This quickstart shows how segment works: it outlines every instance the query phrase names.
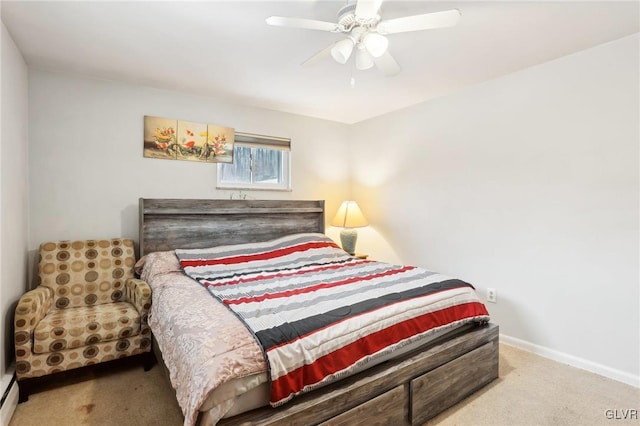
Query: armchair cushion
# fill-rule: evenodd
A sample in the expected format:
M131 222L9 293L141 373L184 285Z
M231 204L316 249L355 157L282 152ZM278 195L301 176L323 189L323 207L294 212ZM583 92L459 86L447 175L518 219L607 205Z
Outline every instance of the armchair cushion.
M42 319L35 328L33 352L39 354L51 352L56 352L66 349L71 349L138 335L140 331L140 314L132 304L125 302L119 302L85 307L80 307L53 311Z
M39 277L41 281L39 285L48 287L52 289L54 298L53 304L56 309L62 309L122 301L124 297L124 286L126 280L133 277L133 267L135 263L133 240L128 239L113 239L109 240L67 241L42 243L40 247Z

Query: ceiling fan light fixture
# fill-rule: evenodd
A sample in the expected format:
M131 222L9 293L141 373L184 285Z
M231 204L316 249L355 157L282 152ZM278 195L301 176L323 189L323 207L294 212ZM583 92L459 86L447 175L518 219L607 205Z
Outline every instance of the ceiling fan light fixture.
M373 66L386 76L395 76L402 70L388 50L389 42L385 35L426 30L454 26L462 15L458 9L454 9L401 17L385 20L381 17L380 8L383 0L346 0L347 4L338 12L337 23L304 18L297 18L278 16L269 17L266 21L269 25L322 31L342 34L345 38L331 44L305 61L303 65L311 65L331 55L335 61L344 65L355 52L355 67L359 70L366 70Z
M387 38L381 34L375 33L370 32L365 35L362 41L367 50L374 58L378 58L382 56L387 50L389 43Z
M338 42L332 47L331 51L331 55L335 61L341 64L345 64L351 55L355 44L351 38L347 38Z
M356 69L361 70L366 70L371 68L375 65L373 59L366 49L362 46L358 46L356 53L355 61L356 65Z

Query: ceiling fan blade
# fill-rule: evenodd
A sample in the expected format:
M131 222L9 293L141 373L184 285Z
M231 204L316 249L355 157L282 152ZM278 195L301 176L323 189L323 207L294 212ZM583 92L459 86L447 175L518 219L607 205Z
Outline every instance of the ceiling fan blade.
M287 17L271 16L266 19L266 23L269 25L305 29L336 32L340 31L340 25L335 23L302 18L293 18Z
M398 74L401 70L399 65L391 55L388 51L381 56L377 58L372 58L377 68L386 76L394 76Z
M458 21L461 15L460 11L456 9L444 11L398 18L380 22L377 26L377 32L381 34L390 34L431 29L454 26Z
M355 12L356 22L365 22L373 20L378 14L378 12L382 3L382 0L358 0L356 6Z
M328 46L322 50L318 52L309 58L300 65L304 66L311 66L330 56L331 54L331 50L335 45L337 43L332 43L332 44Z

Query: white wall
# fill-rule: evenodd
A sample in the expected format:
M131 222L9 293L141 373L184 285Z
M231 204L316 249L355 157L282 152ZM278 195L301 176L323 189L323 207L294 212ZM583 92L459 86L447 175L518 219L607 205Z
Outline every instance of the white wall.
M2 23L1 52L1 93L0 180L0 310L0 378L4 375L13 359L12 332L13 314L17 300L26 291L27 285L28 196L27 170L28 144L28 134L27 130L28 118L28 89L27 66L21 54L4 25ZM0 393L4 392L4 387L0 387Z
M360 242L375 258L396 258L465 279L477 286L483 298L489 286L497 289L498 303L488 305L493 321L500 325L501 333L540 351L640 387L639 271L639 38L637 34L469 88L462 92L357 124L352 129L351 161L355 196L368 218L397 252L391 252L375 238Z
M143 158L143 116L148 115L233 126L237 131L292 138L292 192L260 191L246 192L252 198L326 199L327 216L334 214L348 190L347 160L344 153L348 129L347 125L284 113L236 105L219 100L106 81L94 80L31 69L29 73L30 147L30 248L35 249L45 240L95 238L117 236L138 237L138 198L228 198L237 191L215 190L216 166L212 164Z

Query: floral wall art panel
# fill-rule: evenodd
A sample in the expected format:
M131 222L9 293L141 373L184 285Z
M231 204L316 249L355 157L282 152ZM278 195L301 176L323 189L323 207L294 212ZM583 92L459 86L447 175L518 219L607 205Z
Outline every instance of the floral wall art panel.
M207 144L205 148L206 154L204 155L205 161L214 162L229 163L233 163L233 153L235 134L234 128L220 126L209 124L207 130L208 135Z
M144 157L155 158L205 162L215 162L232 163L235 134L234 128L217 125L193 122L189 121L150 116L144 116Z
M176 151L177 151L177 159L181 160L196 161L207 161L206 157L207 133L207 124L203 123L198 123L186 121L178 121L178 131Z
M166 159L176 159L176 153L175 146L176 142L177 120L150 116L144 116L144 157Z

